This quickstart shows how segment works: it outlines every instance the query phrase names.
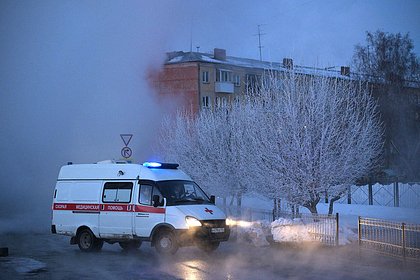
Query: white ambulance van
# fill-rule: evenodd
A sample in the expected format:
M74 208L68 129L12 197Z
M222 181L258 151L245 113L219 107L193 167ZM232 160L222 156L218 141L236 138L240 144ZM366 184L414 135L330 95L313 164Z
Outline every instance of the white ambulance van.
M150 241L159 253L166 254L174 254L180 246L196 245L206 251L214 251L222 241L228 241L230 230L226 223L226 216L215 204L214 196L208 197L204 192L192 179L179 169L177 164L147 162L142 165L123 162L106 161L95 164L70 164L61 168L55 188L52 209L53 214L51 229L52 233L71 236L70 244L78 244L81 251L93 251L101 249L104 242L117 243L124 249L138 248L143 241Z

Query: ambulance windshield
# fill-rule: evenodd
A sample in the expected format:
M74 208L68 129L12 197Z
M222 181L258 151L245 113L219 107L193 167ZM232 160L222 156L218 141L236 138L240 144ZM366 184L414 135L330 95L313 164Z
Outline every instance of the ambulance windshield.
M196 183L192 181L176 180L172 180L168 181L160 181L156 182L157 185L162 194L167 200L167 205L169 206L173 205L194 204L209 204L211 203L208 197Z

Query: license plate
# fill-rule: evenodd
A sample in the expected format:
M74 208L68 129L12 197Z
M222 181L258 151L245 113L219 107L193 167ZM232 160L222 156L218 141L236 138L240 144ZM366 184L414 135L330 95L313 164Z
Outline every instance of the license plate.
M224 233L225 232L225 228L211 228L211 233Z

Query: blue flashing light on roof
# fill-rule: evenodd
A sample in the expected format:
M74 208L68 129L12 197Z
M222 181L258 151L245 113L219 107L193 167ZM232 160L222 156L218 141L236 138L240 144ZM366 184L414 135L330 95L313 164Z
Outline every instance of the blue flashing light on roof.
M162 166L162 164L157 162L144 162L143 165L144 167L153 168L158 168Z
M143 165L145 167L151 168L168 169L177 169L179 165L180 164L172 163L168 163L150 162L144 162Z

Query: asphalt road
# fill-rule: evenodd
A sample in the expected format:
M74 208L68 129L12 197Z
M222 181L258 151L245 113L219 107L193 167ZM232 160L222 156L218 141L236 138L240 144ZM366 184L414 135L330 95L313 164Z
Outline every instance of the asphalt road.
M132 252L124 252L117 244L111 245L105 244L101 252L95 253L81 253L77 246L69 245L69 237L54 235L47 233L26 234L0 234L0 247L9 247L9 257L0 257L0 279L135 279L270 279L420 279L420 265L413 263L404 263L400 260L364 251L360 255L356 245L349 245L336 248L323 248L311 246L301 246L255 247L249 244L230 241L221 245L217 251L211 254L207 254L194 247L182 248L173 256L164 258L158 255L148 243L144 243L139 250Z

